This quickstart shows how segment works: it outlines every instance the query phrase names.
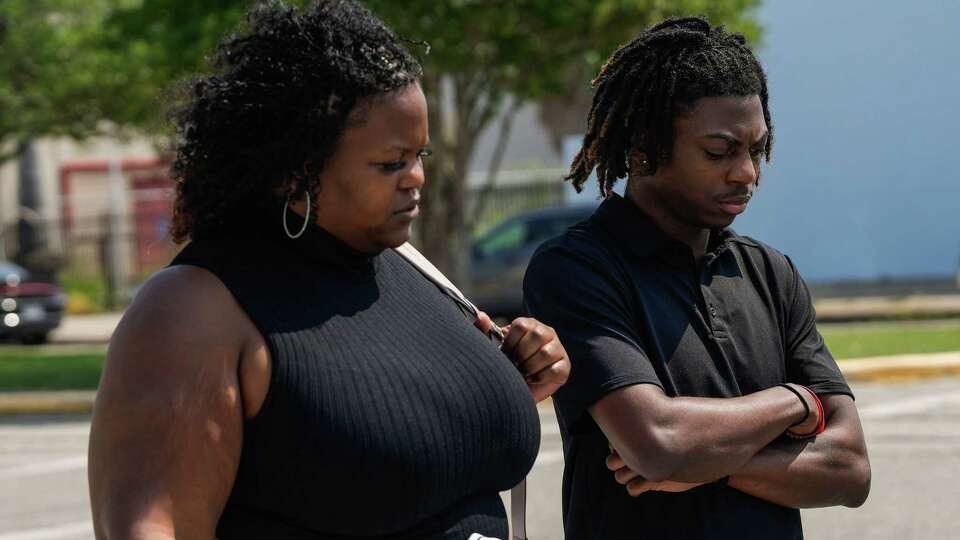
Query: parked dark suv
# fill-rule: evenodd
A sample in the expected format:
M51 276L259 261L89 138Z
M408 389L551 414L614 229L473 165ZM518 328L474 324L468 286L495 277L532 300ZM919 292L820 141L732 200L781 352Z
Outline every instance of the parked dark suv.
M471 298L478 307L494 317L511 319L522 314L522 280L532 254L541 243L564 232L568 227L589 217L596 208L595 204L553 207L529 211L509 218L483 235L473 243L471 258Z
M55 283L32 276L30 272L23 268L10 262L0 261L0 339L16 338L25 343L32 344L45 342L50 331L60 325L65 305L65 295Z

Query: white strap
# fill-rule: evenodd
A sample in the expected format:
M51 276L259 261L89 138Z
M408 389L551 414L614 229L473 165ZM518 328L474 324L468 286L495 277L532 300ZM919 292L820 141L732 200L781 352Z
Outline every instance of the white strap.
M525 517L526 515L526 477L520 483L511 490L511 511L512 533L512 540L527 540Z
M454 284L414 247L408 242L394 249L394 250L455 301L465 313L476 320L479 316L480 311ZM496 341L498 345L503 343L504 337L500 328L494 324L488 331L488 337Z
M445 288L456 296L472 309L473 313L477 314L479 311L475 305L467 299L463 293L441 272L425 257L412 245L408 243L407 243L393 249L403 257L422 273L437 285Z

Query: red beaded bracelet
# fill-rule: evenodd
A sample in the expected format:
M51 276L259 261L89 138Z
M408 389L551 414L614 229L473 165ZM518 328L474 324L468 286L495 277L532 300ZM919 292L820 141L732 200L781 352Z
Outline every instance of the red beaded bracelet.
M814 391L807 387L802 385L796 385L801 387L811 395L819 413L817 426L813 432L806 434L797 434L787 431L786 435L795 439L805 439L814 437L824 432L826 427L824 411L822 403L818 396Z

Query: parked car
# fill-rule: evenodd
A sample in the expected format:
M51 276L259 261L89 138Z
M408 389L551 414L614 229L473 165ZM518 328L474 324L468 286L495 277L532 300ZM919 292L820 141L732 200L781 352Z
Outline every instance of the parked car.
M0 261L0 339L17 339L24 343L36 344L45 342L49 333L59 325L63 316L66 299L65 295L58 285L51 281L34 276L26 269L10 262Z
M570 226L589 217L596 208L596 204L551 207L525 212L509 218L480 237L473 243L471 255L471 294L473 302L492 317L510 320L523 314L522 297L522 280L530 259L537 247L545 241L562 233Z

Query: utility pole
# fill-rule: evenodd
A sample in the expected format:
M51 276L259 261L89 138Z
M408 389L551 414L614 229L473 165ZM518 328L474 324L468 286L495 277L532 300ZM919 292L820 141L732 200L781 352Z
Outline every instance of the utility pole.
M108 259L109 268L107 274L110 280L109 289L112 293L108 299L111 308L116 309L124 299L127 292L131 253L129 240L128 219L127 183L122 167L122 160L118 150L110 162L108 175L110 190L110 200L107 236L108 234Z
M18 184L19 218L17 224L17 245L16 258L20 261L26 261L32 252L44 247L45 243L42 238L42 224L37 222L41 205L40 182L37 168L36 143L29 139L20 143L20 148L18 164Z

